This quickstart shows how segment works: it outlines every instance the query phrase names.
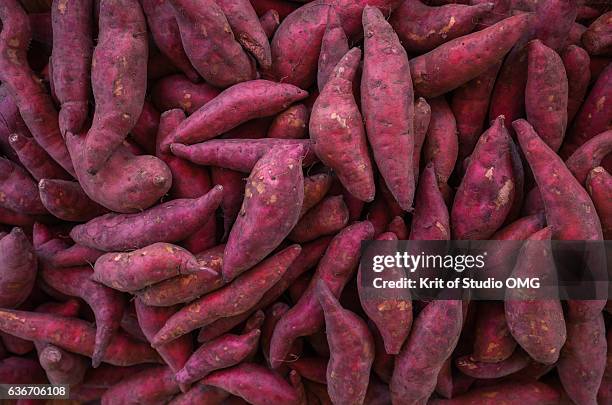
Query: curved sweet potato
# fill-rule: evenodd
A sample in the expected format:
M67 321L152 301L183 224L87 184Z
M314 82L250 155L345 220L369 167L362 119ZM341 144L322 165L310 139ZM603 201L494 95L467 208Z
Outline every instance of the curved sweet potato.
M48 379L50 383L55 385L64 384L72 386L79 384L83 379L88 367L88 363L86 358L74 354L52 345L47 345L39 351L38 358L41 365L45 370Z
M342 26L337 14L334 9L330 7L328 11L327 21L325 31L322 38L321 49L318 58L317 83L319 92L323 91L325 85L331 76L336 65L349 50L348 40Z
M485 379L502 378L517 372L525 368L530 362L529 356L523 352L517 350L508 359L494 363L490 363L474 361L469 355L463 356L456 359L455 362L456 367L464 374L474 378Z
M587 92L591 76L589 67L590 59L588 54L584 49L574 45L570 45L566 47L561 55L567 76L568 88L568 101L567 122L571 124L583 101Z
M0 158L0 206L15 212L22 214L30 214L34 215L47 213L46 209L39 198L36 185L27 172L18 165L9 160L4 158Z
M601 222L604 239L608 240L612 240L612 176L602 167L596 167L590 171L586 181L586 185Z
M21 163L36 180L43 178L51 178L68 180L72 178L61 166L52 159L42 147L38 144L34 138L24 136L18 133L14 133L8 137L8 142L17 155Z
M184 110L187 115L191 115L201 107L213 99L220 94L220 90L206 83L193 83L183 75L169 75L157 81L153 86L151 93L151 97L154 104L157 109L162 112L176 108L180 108Z
M33 247L24 233L20 228L15 228L8 234L0 237L0 307L5 308L15 308L22 304L27 298L32 290L36 278L37 268L37 262Z
M441 187L446 184L455 167L458 154L458 139L456 121L455 117L448 104L443 97L428 100L431 108L431 116L422 152L425 162L433 162L438 182Z
M41 179L38 184L40 198L42 203L49 212L56 217L66 221L81 222L88 221L98 216L105 214L109 211L91 200L85 193L78 182L56 179Z
M414 139L413 162L413 168L415 180L415 184L417 184L420 170L421 153L429 126L431 117L431 107L424 98L420 97L415 102L414 110L415 114L414 119Z
M290 107L276 116L272 122L268 130L267 137L271 138L290 139L300 139L307 136L307 127L310 114L307 107L303 104L297 104Z
M592 55L605 55L610 56L612 53L612 11L600 15L596 20L592 22L582 36L582 42L586 50Z

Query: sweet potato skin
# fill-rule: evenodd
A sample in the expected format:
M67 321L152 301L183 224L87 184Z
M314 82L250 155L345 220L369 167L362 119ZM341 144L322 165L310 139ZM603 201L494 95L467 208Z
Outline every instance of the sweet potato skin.
M560 395L558 391L543 383L534 381L535 382L507 382L496 385L474 389L467 393L448 400L440 399L435 399L430 403L433 405L492 405L497 404L501 401L512 401L525 402L534 401L539 404L546 405L558 404L560 400Z
M317 85L320 93L324 87L332 73L336 65L349 50L348 40L337 14L333 8L329 8L327 17L327 21L321 44L321 49L318 58Z
M586 181L586 185L601 222L604 239L608 240L612 240L612 176L603 167L599 166L590 171Z
M476 361L493 363L505 360L511 356L515 349L517 344L511 334L506 321L503 303L497 302L478 305L478 314L475 327L475 335L471 357Z
M88 367L88 363L85 358L66 351L58 347L51 345L47 345L39 351L38 359L41 365L45 370L50 384L66 384L72 386L79 384L82 380Z
M42 203L49 212L56 217L66 221L81 222L88 221L100 215L107 214L108 210L91 200L85 193L77 182L58 179L41 179L38 184L40 198Z
M421 151L425 141L431 118L431 107L423 97L419 97L415 102L414 113L415 111L414 122L414 139L413 162L413 168L415 180L415 184L417 184L420 170Z
M295 104L276 116L272 122L268 130L267 137L271 138L290 139L300 139L307 136L307 126L310 114L307 107L303 104Z
M15 152L19 158L19 160L32 176L37 180L44 178L65 179L63 180L71 179L71 176L57 163L53 160L41 146L37 143L35 139L24 136L18 133L15 133L9 136L8 141L11 147Z
M222 271L224 280L229 281L259 262L276 248L290 232L298 221L304 197L304 183L301 162L304 150L300 147L290 147L288 148L275 148L263 156L256 164L247 181L243 203L239 215L231 229L225 249L223 267ZM264 240L258 237L262 231L268 236Z
M368 139L379 171L389 189L402 209L409 210L412 206L415 186L412 161L414 145L414 98L407 54L400 43L399 39L379 9L369 6L364 9L363 22L365 34L363 71L361 85L361 101ZM384 65L379 62L384 59Z
M54 253L49 259L49 265L55 267L72 267L95 263L96 259L101 256L103 252L80 245L76 244L75 245L60 251Z
M529 356L520 351L515 351L509 358L500 362L494 363L479 362L475 361L468 355L457 358L455 361L457 368L463 373L473 378L486 379L501 378L512 374L518 372L526 367L529 363Z
M183 75L169 75L157 81L153 86L151 93L152 102L159 111L165 111L177 108L183 109L187 115L191 115L201 107L213 99L220 94L220 90L206 83L193 83Z
M174 373L169 367L160 365L151 367L133 375L129 376L107 390L102 397L101 404L108 405L119 403L136 403L147 404L158 403L166 401L175 394L179 393L179 387L174 378Z
M47 211L33 187L36 188L35 183L26 171L20 166L5 158L0 158L0 187L2 192L0 200L0 205L6 209L22 214L46 214Z
M567 167L578 181L580 184L584 184L591 169L601 165L609 154L612 153L612 130L608 130L592 138L583 144L577 149L573 153L565 162Z
M276 30L280 24L280 16L278 12L274 9L270 9L263 13L259 18L260 23L268 39L272 38Z
M567 122L571 123L579 109L586 95L591 77L589 66L590 58L586 51L578 46L574 45L568 45L561 54L565 70L567 75L568 89Z
M97 173L135 125L142 110L146 89L146 73L148 53L146 21L138 0L114 0L101 3L99 15L99 38L93 54L91 77L96 108L94 114L92 127L88 131L85 142L84 155L86 170L92 174Z
M19 228L14 228L10 233L0 237L0 307L5 308L16 308L26 300L32 290L36 278L37 268L37 259L32 246L24 232Z
M610 56L612 53L612 30L609 25L612 24L612 12L609 12L602 14L594 21L590 24L588 28L583 34L581 38L585 48L591 55L605 55Z
M288 236L289 239L297 243L301 243L314 240L322 236L334 234L341 230L347 225L349 218L349 213L342 196L332 196L325 199L307 212L299 221Z
M433 161L439 185L446 184L455 167L458 153L458 141L456 120L453 113L448 104L443 97L428 100L431 108L431 116L422 152L425 162Z

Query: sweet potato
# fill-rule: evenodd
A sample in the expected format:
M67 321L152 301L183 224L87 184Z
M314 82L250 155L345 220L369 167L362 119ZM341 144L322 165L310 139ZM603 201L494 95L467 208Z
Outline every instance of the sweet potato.
M601 165L604 160L612 151L612 130L609 130L595 136L576 149L571 156L567 159L565 163L567 167L580 184L584 184L591 169Z
M465 83L479 76L501 60L517 41L526 29L530 17L526 14L520 14L503 20L492 26L477 32L460 37L450 41L423 55L416 57L410 61L411 73L415 91L418 95L429 98L438 96L456 88ZM470 48L470 53L464 50Z
M599 166L590 171L586 181L586 185L601 222L604 239L608 240L612 240L612 176L604 168Z
M473 360L469 355L460 357L455 360L455 363L458 369L463 373L474 378L483 379L491 379L504 377L517 372L525 368L529 363L529 356L521 351L515 351L512 356L507 359L500 362L493 363L479 362Z
M393 14L390 23L408 52L419 53L425 53L451 40L468 34L475 29L481 17L486 16L493 8L494 4L491 2L472 5L450 4L439 7L430 7L418 0L407 0L402 3Z
M111 213L96 218L84 224L76 226L71 230L70 235L75 242L88 247L105 251L121 251L140 248L158 242L174 242L182 240L199 228L206 222L220 203L222 196L222 188L216 185L210 192L200 198L192 199L177 199L154 207L141 213L131 214L119 214Z
M94 1L90 0L71 2L66 2L55 0L51 8L53 48L50 62L54 92L61 106L59 114L59 127L62 134L67 132L76 133L82 130L89 113L88 105L90 92L90 72L92 59L93 39L93 13Z
M223 214L223 221L224 231L222 241L226 239L237 216L243 200L245 184L244 175L239 172L227 169L216 167L211 167L211 177L213 184L222 186L224 191L221 206Z
M361 54L359 48L352 48L341 60L336 66L332 75L314 104L309 127L314 151L324 164L334 170L344 187L357 198L363 201L373 201L375 190L372 165L367 146L366 136L361 116L352 92L352 85Z
M323 310L325 318L326 331L330 348L330 357L327 369L327 386L329 395L333 402L339 404L362 403L365 397L370 375L370 371L374 357L374 342L365 322L355 314L343 308L323 280L319 280L316 286L316 296ZM348 385L351 389L347 390Z
M220 90L206 83L193 83L183 75L170 75L159 80L153 85L151 97L156 108L161 111L165 111L176 108L180 108L184 110L187 115L191 115L201 107L213 99L220 94Z
M612 11L607 11L609 12L600 15L596 20L592 22L582 36L582 42L586 50L592 55L605 55L609 56L612 55L612 30L609 25L612 25Z
M490 363L495 363L505 360L510 357L515 350L517 344L510 331L506 321L503 302L489 302L478 305L478 314L475 327L475 336L471 358L476 361Z
M26 300L33 288L36 277L37 269L37 259L32 245L21 228L14 228L9 234L0 237L0 307L5 308L14 308L20 305Z
M19 161L18 156L10 145L9 138L12 134L16 133L31 136L27 127L22 119L17 106L10 95L6 84L2 84L0 87L0 113L3 118L0 122L0 149L7 158L15 162Z
M174 14L174 10L168 1L145 0L141 0L140 3L145 14L152 37L159 50L179 69L193 82L197 82L200 79L198 73L191 64L186 54L181 41L181 36L177 22Z
M322 92L331 75L336 65L349 50L348 40L342 26L337 14L331 6L328 11L326 27L321 41L321 49L318 58L317 83L319 92Z
M42 384L47 382L44 370L36 360L19 357L8 357L0 361L0 379L5 384Z
M288 363L288 366L293 370L297 371L299 375L308 380L321 384L327 384L326 370L327 370L328 359L320 357L303 357Z
M83 379L88 367L88 362L84 357L65 351L58 347L51 345L47 345L39 351L38 358L41 365L45 370L48 379L51 384L64 384L72 386L79 384Z
M612 398L612 332L608 331L607 336L607 363L603 378L599 389L597 398L600 403L608 403Z
M264 261L225 287L208 294L191 303L172 316L155 336L152 342L153 346L157 347L188 333L197 328L210 324L218 319L241 314L252 308L262 298L263 294L279 280L293 261L298 256L301 249L298 245L293 245Z
M280 17L278 12L274 9L270 9L263 13L259 18L260 23L268 39L272 38L276 30L280 24Z
M298 337L311 335L321 329L324 323L324 316L321 309L316 300L315 289L318 280L324 281L337 298L342 290L357 268L361 241L371 238L374 233L373 225L368 221L363 221L349 226L336 235L328 247L316 270L305 293L301 296L299 300L276 325L271 341L270 356L270 362L273 368L278 368L284 361L293 343Z
M41 271L41 276L46 284L63 294L80 298L87 302L94 314L96 321L96 333L95 344L92 356L92 366L97 367L104 357L114 335L118 330L125 304L123 295L119 292L90 280L93 273L88 267L78 267L57 269L46 266Z
M83 222L88 221L100 215L107 214L108 210L91 200L85 193L77 182L57 179L41 179L38 184L40 199L47 210L56 217L66 221Z
M148 341L139 323L135 308L134 299L125 304L123 315L120 322L120 328L129 335L139 341L147 343Z
M34 350L34 345L32 341L22 339L12 335L0 331L0 341L3 345L3 349L11 353L22 356L27 354L33 350Z
M0 314L0 330L28 340L44 341L74 353L91 357L94 350L95 330L88 322L73 318L54 315L1 309ZM112 365L125 366L144 363L154 363L159 361L156 352L147 345L137 342L121 333L113 335L102 360Z
M435 389L437 376L446 359L450 356L459 338L462 324L462 301L438 300L429 303L420 313L414 322L412 331L406 343L397 357L390 385L392 401L399 403L416 403L425 402ZM423 346L423 342L429 342L427 347Z
M561 54L565 70L567 75L568 89L567 122L571 123L579 109L587 93L591 75L589 68L590 59L588 53L583 49L578 46L572 45L568 45Z
M142 111L146 89L146 66L148 54L146 21L138 0L114 0L100 3L99 20L99 32L97 44L93 54L91 76L93 93L95 101L95 110L92 125L87 134L83 153L86 172L96 174L126 137L135 124Z
M362 106L368 139L379 171L389 189L402 209L409 210L412 206L415 186L412 161L414 145L414 99L408 58L397 36L378 8L367 6L364 11L363 20L365 34L364 51L364 64L361 84ZM379 62L384 59L384 65Z
M301 158L304 152L303 148L296 146L284 148L274 148L263 156L256 164L247 181L244 200L239 215L231 229L225 249L222 274L225 281L229 281L259 262L271 252L278 247L298 221L304 195L304 184L301 166ZM258 237L262 232L267 235L264 239Z
M505 221L514 201L515 195L515 184L510 153L510 145L511 139L504 125L504 117L498 117L491 126L479 139L471 156L470 161L455 197L451 212L451 221L453 237L457 239L488 239Z
M212 0L199 1L189 0L169 0L174 8L184 49L192 65L205 80L214 86L223 88L255 78L255 69L248 56L237 41L225 15L220 7Z
M284 139L265 138L261 139L233 139L213 140L192 145L184 145L177 143L171 144L171 150L174 155L192 162L199 165L214 166L229 169L246 173L250 173L253 169L258 161L268 152L279 147L292 147L299 146L305 150L302 156L304 165L309 165L316 161L316 157L311 151L312 145L310 140L300 139Z
M414 140L413 163L413 168L415 180L415 184L417 185L420 168L421 151L426 138L426 136L430 122L431 116L431 107L424 98L420 97L415 101L414 112Z
M36 185L32 179L23 168L7 159L0 158L0 189L2 190L0 194L0 206L15 212L22 214L46 214L47 211L37 194Z
M341 196L329 196L307 212L299 221L288 236L289 239L297 243L301 243L311 241L322 236L335 234L347 225L349 217L348 209Z
M145 100L142 110L135 125L130 132L129 142L132 140L148 154L155 154L156 137L158 132L160 118L160 114L150 101Z
M0 16L3 26L0 36L0 78L18 107L20 114L31 133L41 147L70 174L74 174L73 166L60 132L58 121L58 115L51 98L29 66L27 59L27 52L31 37L31 31L27 16L19 4L17 0L10 0L3 3L0 9Z
M49 265L56 267L68 267L79 266L88 264L93 265L98 257L105 253L100 251L77 244L55 253L49 258Z
M11 147L15 152L19 158L19 160L29 173L38 181L42 178L71 179L71 176L57 163L52 159L42 147L37 143L35 139L24 136L18 133L15 133L9 136L8 141Z
M452 111L443 97L439 97L428 101L431 108L431 119L428 128L422 153L426 163L427 162L433 161L439 185L446 184L453 171L456 161L458 153L458 141L456 121Z
M220 389L204 385L203 383L199 382L194 384L188 392L176 396L167 404L172 405L191 405L195 404L212 405L221 405L225 399L229 397L230 394Z
M307 133L307 124L309 120L309 112L307 108L304 104L295 104L277 115L272 122L268 130L267 137L271 138L290 139L300 139L306 137Z
M524 39L520 43L511 51L505 59L501 67L497 76L491 98L489 109L489 121L495 120L498 116L503 115L508 123L525 116L525 108L524 103L527 78L527 63L528 55L522 43Z
M543 383L535 381L526 383L522 382L509 381L490 386L482 387L472 390L467 393L448 400L442 399L435 399L429 402L433 405L493 405L509 401L520 403L536 403L540 405L552 405L560 403L560 395L558 391Z
M398 216L393 218L393 219L388 225L386 231L392 233L400 240L407 240L409 236L409 230L404 220L401 216Z
M179 393L179 387L174 377L173 371L168 366L154 366L126 378L106 391L102 397L101 404L107 405L119 403L128 404L145 404L162 403L166 402L175 394Z

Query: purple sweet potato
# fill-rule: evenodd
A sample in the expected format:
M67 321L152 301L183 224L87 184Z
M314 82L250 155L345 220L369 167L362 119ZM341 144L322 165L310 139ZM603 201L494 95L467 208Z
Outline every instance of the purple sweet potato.
M583 144L577 149L573 153L564 163L580 184L584 184L589 172L594 168L601 165L604 160L612 151L612 130L609 130L595 136Z
M420 97L415 101L414 112L415 113L414 120L414 135L413 168L415 180L415 184L417 184L419 175L421 154L422 148L425 141L431 118L431 107L424 98Z
M298 221L304 196L304 184L301 161L304 152L303 148L296 146L275 148L263 156L254 167L247 181L244 200L239 215L230 232L226 246L222 272L224 280L229 281L259 262L280 245L283 240L291 231ZM266 238L259 238L262 233L267 234Z
M54 253L49 259L49 265L56 267L69 267L87 265L85 264L93 265L98 257L99 257L105 252L103 252L77 244Z
M169 0L174 9L179 28L184 49L192 65L205 80L214 86L223 88L255 78L255 69L247 54L236 40L227 18L220 7L212 0L197 1L193 0Z
M327 386L330 397L335 404L363 403L369 381L370 371L374 357L374 342L365 322L355 314L343 308L323 280L319 280L316 287L316 295L324 313L326 329L330 350L330 357L327 369ZM352 388L347 391L347 386Z
M37 360L19 357L8 357L0 361L0 379L5 384L38 384L48 383L44 372Z
M402 209L408 210L412 207L415 185L412 160L414 147L414 99L408 57L397 36L379 9L367 6L364 11L363 22L365 35L364 50L364 63L361 86L362 109L365 120L368 139L377 167L387 186Z
M490 363L494 363L502 361L510 357L515 350L516 346L516 342L512 336L506 321L503 302L482 302L478 307L478 314L475 327L475 337L471 357L474 361Z
M6 209L22 214L46 214L47 212L38 195L36 184L26 171L20 166L7 159L0 158L0 206Z
M223 214L223 226L224 231L222 240L225 241L238 214L244 197L245 179L243 174L239 172L227 169L216 167L211 167L211 177L213 184L221 185L224 191L221 206Z
M568 89L567 122L571 123L579 109L586 95L591 77L589 66L590 59L588 54L584 49L574 45L570 45L566 47L561 55L567 76Z
M154 106L149 101L145 100L142 110L136 123L130 132L130 136L129 141L133 141L148 154L155 154L156 137L158 132L160 118L160 114Z
M78 182L56 179L41 179L38 183L40 199L47 210L56 217L65 221L82 222L88 221L100 215L107 214L108 210L91 200L85 193Z
M29 131L22 119L17 106L10 95L6 84L2 84L0 87L0 113L3 118L0 122L0 149L7 158L15 162L19 161L18 156L10 145L9 138L12 134L17 133L30 136Z
M439 185L446 184L455 167L458 154L458 140L457 127L455 117L448 104L443 97L428 100L431 107L431 116L425 141L422 152L425 163L433 161Z
M311 241L325 235L332 235L338 232L347 225L349 218L349 213L342 196L329 196L304 214L288 236L289 239L297 243L301 243Z
M24 11L16 0L9 0L2 3L0 10L0 16L3 26L0 36L0 78L18 107L21 117L36 140L43 149L70 174L74 174L73 166L60 132L58 121L58 114L48 93L29 66L27 59L27 52L31 37L31 32L28 18Z
M515 197L515 181L513 173L510 145L511 139L504 125L504 117L498 117L491 126L479 139L471 156L470 161L455 197L451 212L451 221L453 237L460 240L465 240L469 239L480 240L488 239L504 223L511 208Z
M477 32L460 37L450 41L423 55L416 57L410 61L411 71L415 91L418 95L429 98L441 95L479 76L501 60L517 41L526 29L530 17L525 13L505 19L494 25Z
M326 374L328 359L321 357L301 357L287 364L291 369L297 371L299 375L308 380L321 384L327 384L327 378Z
M80 298L87 302L94 314L96 321L96 333L95 344L92 356L92 364L95 368L100 364L106 353L114 335L119 328L125 304L123 295L119 292L90 280L93 273L89 267L77 267L56 269L45 265L41 272L41 277L47 285L63 294Z
M272 38L276 30L280 24L280 17L278 12L274 9L270 9L263 13L259 18L260 23L268 39Z
M408 52L425 53L451 40L468 34L476 28L480 18L487 15L493 8L492 2L473 5L451 4L439 7L430 7L418 0L407 0L402 3L393 14L390 23Z
M592 22L582 36L582 42L586 50L592 55L604 55L608 56L612 55L612 11L600 15L596 20Z
M198 382L192 386L192 388L187 392L176 396L167 404L172 405L191 405L195 404L210 405L222 405L224 400L230 396L229 393L220 389L208 386L200 382Z
M332 75L314 104L309 127L314 151L324 164L334 170L345 188L356 197L363 201L372 201L375 193L375 185L373 175L372 163L369 154L363 122L352 91L352 85L362 52L357 48L353 48L341 60L336 66Z
M597 398L600 403L609 403L612 399L612 332L608 330L607 337L607 362L606 367L601 384L599 389Z
M220 90L206 83L193 83L183 75L171 75L158 80L152 88L152 100L156 108L161 111L165 111L177 108L183 109L187 115L191 115L201 107L212 100L220 94Z
M33 248L28 238L20 228L14 228L10 233L0 237L0 307L5 308L14 308L22 304L27 298L32 290L36 278L37 268L37 259Z
M435 389L438 373L446 360L451 354L459 338L462 325L462 301L438 300L430 302L420 313L413 324L412 331L406 343L397 357L390 385L392 401L399 403L425 403ZM429 342L427 346L423 346L423 342Z
M61 106L59 114L59 127L62 134L67 132L76 133L81 131L87 119L89 110L88 106L90 93L90 72L92 59L93 41L93 14L94 0L89 0L70 2L55 0L51 8L53 48L50 62L54 92Z
M448 400L442 399L435 399L429 402L432 405L495 405L506 402L525 403L532 403L540 405L554 405L560 403L560 395L557 390L541 382L526 382L509 381L490 386L480 387Z
M386 231L392 233L396 235L397 239L402 240L407 240L409 236L409 230L404 220L401 216L398 216L393 218L393 219L388 225Z
M318 57L317 84L319 92L323 91L325 85L331 76L336 65L349 50L348 40L337 14L334 9L330 7L328 12L326 28L322 38L320 53Z
M460 357L455 360L455 364L461 372L471 377L481 379L491 379L504 377L517 372L525 368L529 363L529 356L523 352L517 350L508 359L494 363L481 362L475 361L468 355Z
M304 104L295 104L277 115L272 122L268 130L267 137L271 138L290 139L299 139L307 137L307 129L309 118L309 112L307 108Z
M608 240L612 240L612 176L604 168L599 166L590 171L586 181L586 185L601 222L604 239Z
M89 365L86 358L66 351L58 347L51 345L47 345L39 351L38 358L41 365L45 370L48 379L50 383L55 385L64 384L72 386L79 384L83 379Z
M2 343L3 349L11 353L22 356L27 354L33 350L34 350L34 345L31 341L19 338L15 336L2 332L0 332L0 342Z
M34 138L26 137L19 133L15 133L9 136L8 140L11 147L15 152L19 158L19 160L29 173L37 180L44 178L65 179L63 180L71 179L71 176L57 163L52 159L42 147L38 144Z
M223 288L210 293L191 303L172 316L155 336L152 342L153 346L157 347L188 333L197 328L208 325L221 318L238 315L247 311L254 307L266 291L274 285L280 279L294 259L298 256L301 249L298 245L293 245L264 261Z
M120 403L123 404L143 404L166 403L173 396L179 392L179 386L174 377L174 373L168 366L153 366L138 373L127 377L106 391L102 397L101 404L108 405Z
M520 44L514 48L505 59L497 76L491 98L489 109L489 120L491 121L503 115L508 123L525 116L524 108L525 90L527 79L527 62L528 56L527 52L522 45L523 39Z
M97 44L93 54L91 77L93 93L95 101L95 110L92 125L87 134L83 153L86 171L92 174L97 173L106 163L109 158L135 125L142 110L146 89L146 73L148 52L145 17L137 0L114 0L102 2L100 6L98 26L99 32Z
M311 335L321 329L324 323L324 316L315 296L315 287L319 280L324 281L337 298L342 290L357 268L361 241L371 238L374 233L373 225L366 220L347 227L334 237L311 280L307 290L300 298L298 302L290 309L276 325L272 338L270 352L270 362L273 368L278 368L284 361L293 343L298 337Z
M84 224L74 227L70 233L73 240L82 245L92 248L105 251L121 251L140 248L158 242L174 242L182 240L201 227L209 218L221 202L222 194L222 187L216 186L208 193L200 198L192 199L177 199L154 207L141 213L131 214L119 214L111 213L96 218Z

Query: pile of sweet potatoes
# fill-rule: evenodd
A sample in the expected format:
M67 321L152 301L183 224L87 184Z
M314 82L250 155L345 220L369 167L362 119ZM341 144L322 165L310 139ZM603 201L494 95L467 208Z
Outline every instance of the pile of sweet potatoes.
M0 384L67 384L71 400L109 404L221 404L292 405L427 404L612 404L612 307L603 300L529 300L509 292L505 301L415 300L407 290L387 297L373 297L364 292L359 262L363 240L525 240L512 273L518 277L554 277L554 264L543 247L552 240L612 240L612 8L608 1L584 0L0 0ZM402 269L389 269L393 277L402 278Z

